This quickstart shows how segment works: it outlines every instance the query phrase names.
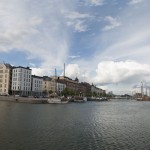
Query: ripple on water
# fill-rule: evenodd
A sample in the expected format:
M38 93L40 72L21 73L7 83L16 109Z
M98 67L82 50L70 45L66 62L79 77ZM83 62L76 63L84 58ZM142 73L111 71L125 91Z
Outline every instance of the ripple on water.
M145 150L149 150L150 146L150 108L150 103L131 101L121 102L115 101L113 102L107 102L99 103L95 102L91 103L89 102L82 104L57 105L36 105L12 103L0 102L0 149L5 150L5 149L18 150L34 150L32 149L41 150L50 150L48 149L57 150L112 150L132 150L134 149L139 150L143 149Z

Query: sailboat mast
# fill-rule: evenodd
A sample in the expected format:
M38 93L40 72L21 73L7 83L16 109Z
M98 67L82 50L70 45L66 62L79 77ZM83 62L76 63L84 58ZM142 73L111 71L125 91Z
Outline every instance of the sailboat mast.
M57 74L56 67L55 69L55 76L54 80L55 84L55 92L57 95L57 81L56 83Z
M64 64L64 78L65 76L65 62Z
M141 95L143 98L143 82L141 82Z

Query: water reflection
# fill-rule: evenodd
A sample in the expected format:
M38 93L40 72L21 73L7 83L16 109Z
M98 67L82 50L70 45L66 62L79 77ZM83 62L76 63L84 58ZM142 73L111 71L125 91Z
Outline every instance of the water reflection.
M123 102L117 101L111 101L109 102L89 102L81 104L55 105L40 105L24 104L14 103L0 102L0 140L0 149L9 149L13 150L20 149L24 150L28 149L34 149L39 150L43 149L62 150L81 150L85 149L87 150L114 149L118 150L127 149L149 149L150 145L150 114L150 102L124 101Z

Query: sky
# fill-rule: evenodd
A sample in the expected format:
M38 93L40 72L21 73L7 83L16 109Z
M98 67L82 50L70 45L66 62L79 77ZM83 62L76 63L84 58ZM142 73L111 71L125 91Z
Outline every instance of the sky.
M67 76L73 79L77 76L81 82L88 82L102 88L115 93L131 93L139 89L142 81L145 86L149 87L150 79L150 25L150 0L42 0L0 0L0 62L10 63L15 66L29 66L32 70L32 74L41 76L45 75L52 76L55 74L55 67L57 70L57 75L63 75L64 62L66 66L66 76Z

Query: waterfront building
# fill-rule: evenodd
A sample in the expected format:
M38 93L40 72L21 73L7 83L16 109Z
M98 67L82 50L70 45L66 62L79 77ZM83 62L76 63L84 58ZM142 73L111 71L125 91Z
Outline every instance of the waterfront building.
M79 83L79 84L78 88L79 87L78 91L81 92L81 95L86 96L91 96L91 85L89 83L85 82L83 82Z
M43 87L43 78L35 75L32 75L31 87L32 95L34 96L38 96L36 97L41 96L42 96L42 92L43 88L42 85Z
M58 95L62 95L62 93L65 89L66 88L66 84L64 83L60 83L62 82L57 81L56 86L57 84L56 90Z
M98 97L102 96L106 94L106 91L100 88L99 88L92 84L91 88L92 96L98 96Z
M12 85L11 90L12 88L12 94L17 95L23 96L27 96L31 95L31 75L32 71L29 67L25 67L19 66L17 67L13 67L12 72Z
M71 78L64 76L61 76L57 77L57 82L65 84L67 89L71 91L76 95L80 96L84 96L88 95L91 91L91 85L89 83L85 82L83 82L79 83L79 80L76 76L75 80L72 80Z
M66 85L66 88L70 90L71 91L75 92L76 93L77 92L79 88L78 89L79 84L77 83L80 81L76 80L72 80L71 78L64 76L61 76L57 77L57 82L61 83Z
M11 85L12 71L12 66L10 64L4 63L2 64L0 64L0 95L7 95L11 94Z
M55 79L52 78L47 76L43 76L43 94L47 96L49 96L49 94L57 92L56 91L56 84Z

